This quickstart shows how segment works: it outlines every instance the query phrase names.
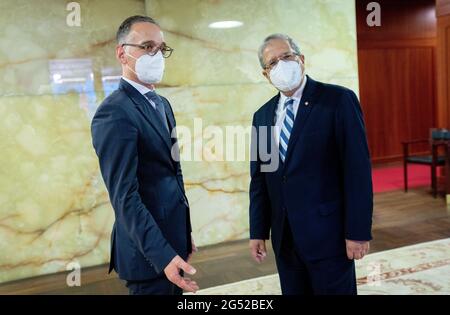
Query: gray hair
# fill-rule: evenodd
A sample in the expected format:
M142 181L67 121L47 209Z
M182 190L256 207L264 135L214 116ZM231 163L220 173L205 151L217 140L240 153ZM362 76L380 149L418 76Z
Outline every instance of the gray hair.
M263 58L263 53L265 49L268 45L270 41L278 39L284 40L288 42L290 46L290 47L296 54L301 55L301 52L299 47L293 39L289 36L285 34L278 33L267 36L264 40L258 51L258 56L260 64L262 68L265 68L265 66Z
M116 40L118 44L124 44L127 37L133 25L140 22L147 22L159 26L159 25L153 18L146 16L137 15L129 17L122 22L116 34Z

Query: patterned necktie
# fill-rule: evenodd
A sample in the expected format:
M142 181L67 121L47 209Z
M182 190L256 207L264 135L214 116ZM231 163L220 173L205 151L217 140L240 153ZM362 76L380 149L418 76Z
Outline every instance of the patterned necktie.
M285 161L286 156L288 148L289 139L294 125L295 116L293 110L293 108L294 100L289 98L285 101L284 107L286 110L286 115L284 120L282 126L280 134L279 148L280 156L283 162Z
M150 100L155 106L155 109L159 115L160 118L166 129L169 133L170 134L169 128L163 102L161 98L156 93L151 91L152 92L147 92L145 95L149 101Z

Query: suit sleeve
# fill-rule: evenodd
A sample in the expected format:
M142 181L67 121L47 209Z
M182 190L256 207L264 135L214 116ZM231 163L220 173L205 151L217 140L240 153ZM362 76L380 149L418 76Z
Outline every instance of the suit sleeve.
M137 177L138 154L137 150L138 132L132 121L119 106L101 105L92 122L92 130L93 144L99 159L101 172L109 194L111 202L115 212L116 224L120 224L126 231L140 252L155 269L159 274L177 254L164 237L153 217L142 201L139 192L139 185Z
M345 236L347 240L368 241L372 239L371 230L372 224L373 202L373 196L371 172L371 163L362 111L358 100L354 92L348 90L342 95L341 100L336 112L336 135L342 169L345 200Z
M259 132L256 123L255 115L253 118L252 130L251 150L250 173L251 177L249 193L250 199L249 219L250 223L250 239L255 239L268 240L270 236L271 214L270 202L265 179L265 173L261 172L261 162L259 154L259 146L258 142L259 136Z

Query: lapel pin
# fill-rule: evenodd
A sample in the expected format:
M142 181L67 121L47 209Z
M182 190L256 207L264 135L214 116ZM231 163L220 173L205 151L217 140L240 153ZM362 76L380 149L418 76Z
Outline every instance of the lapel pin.
M309 102L305 102L305 106L309 106Z

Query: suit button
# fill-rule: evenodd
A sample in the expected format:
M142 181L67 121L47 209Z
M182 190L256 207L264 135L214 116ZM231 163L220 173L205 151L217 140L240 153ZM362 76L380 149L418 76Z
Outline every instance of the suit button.
M180 198L180 203L184 203L185 202L183 197Z
M285 176L282 177L282 182L285 183L286 183L287 179L287 177Z

